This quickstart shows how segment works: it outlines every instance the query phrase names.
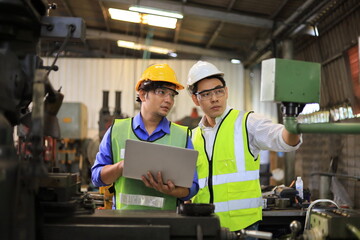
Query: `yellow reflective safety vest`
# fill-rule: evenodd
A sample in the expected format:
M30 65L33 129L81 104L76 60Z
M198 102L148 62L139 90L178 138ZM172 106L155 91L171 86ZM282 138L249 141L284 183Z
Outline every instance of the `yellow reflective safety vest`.
M199 127L194 129L192 138L194 147L199 153L197 167L200 191L193 197L192 202L197 203L213 203L215 206L215 213L219 216L221 225L233 231L241 230L262 219L262 197L259 179L260 160L252 155L249 149L247 130L246 123L249 112L241 112L237 110L231 110L223 119L218 128L214 142L212 159L208 159L205 140ZM242 141L234 143L235 123L239 116L242 124L241 131L242 137L238 138Z
M140 180L132 179L124 177L119 177L114 184L115 190L115 202L116 209L122 209L131 210L135 209L146 210L176 210L177 198L159 192L151 188L146 187L144 183ZM141 141L135 134L132 127L132 118L128 118L126 119L116 119L112 127L111 134L112 155L114 164L123 160L126 139L132 139ZM171 122L170 129L171 134L167 134L153 142L160 144L186 148L188 139L188 128Z

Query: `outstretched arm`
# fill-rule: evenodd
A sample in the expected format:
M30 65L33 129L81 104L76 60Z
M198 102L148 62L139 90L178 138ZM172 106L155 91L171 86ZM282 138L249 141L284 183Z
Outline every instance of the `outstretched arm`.
M291 133L284 128L282 132L282 137L285 143L286 143L291 146L296 146L300 141L300 135Z

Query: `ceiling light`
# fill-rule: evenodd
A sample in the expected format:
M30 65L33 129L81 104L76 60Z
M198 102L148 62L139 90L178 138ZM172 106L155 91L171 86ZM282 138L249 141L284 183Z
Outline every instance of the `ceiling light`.
M108 9L110 15L112 19L131 22L138 23L142 22L141 21L141 15L138 13L125 10L111 8Z
M150 46L143 45L128 41L118 40L117 43L119 47L129 48L131 49L140 50L144 50L160 54L171 54L169 53L176 54L174 51L174 50L158 47Z
M302 34L314 36L318 37L319 35L318 29L316 25L310 24L301 24L292 32L290 36L294 36L298 34Z
M147 24L153 26L168 28L175 29L176 27L177 20L176 18L162 17L163 16L150 15L144 14L142 19L142 23Z
M173 52L170 52L168 55L174 58L177 57L177 53Z
M150 14L143 14L141 13L124 10L119 9L109 8L109 12L112 19L131 22L136 23L140 23L147 24L153 26L169 28L174 29L176 28L177 19L163 16L159 16Z
M314 36L318 37L319 35L318 29L316 25L308 25L306 28L306 34L313 36Z
M140 45L133 42L128 41L118 40L117 43L119 47L130 48L132 49L141 50L141 46Z
M167 54L171 51L169 49L157 47L149 46L151 47L145 47L145 49L151 52L162 54Z
M162 16L170 17L180 19L184 18L183 17L183 15L179 13L175 12L159 10L160 9L148 8L135 6L131 6L128 10L138 12L152 14Z
M231 59L231 63L235 64L239 64L242 62L238 59Z

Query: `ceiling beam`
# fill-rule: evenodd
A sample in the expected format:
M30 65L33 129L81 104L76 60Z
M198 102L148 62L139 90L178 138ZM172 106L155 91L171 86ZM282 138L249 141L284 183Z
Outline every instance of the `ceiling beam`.
M103 3L102 0L99 0L98 2L101 9L104 20L104 21L107 31L110 31L109 18L108 12L106 8L105 8Z
M278 15L283 9L287 3L288 1L289 0L284 0L279 6L276 10L270 17L270 19L276 19Z
M299 18L305 15L305 19L308 14L312 14L312 12L316 12L329 2L332 0L308 0L300 6L292 15L287 18L283 24L276 28L273 32L272 39L267 39L261 48L255 51L253 51L244 63L244 66L247 68L258 62L261 57L268 52L273 40L280 37L283 39L287 38L286 34L291 34L290 30L295 29L302 24L302 21L298 21L298 17ZM315 8L314 7L315 2L317 4Z
M214 32L207 44L206 47L206 48L210 48L213 43L219 34L223 27L224 23L225 22L221 21Z
M240 57L236 53L229 51L225 51L205 49L201 47L197 47L181 44L177 44L169 42L162 41L156 40L152 40L152 46L154 46L171 49L177 52L181 52L188 53L201 56L206 56L220 58L228 59ZM114 33L107 32L94 29L86 29L86 39L107 39L115 41L120 40L130 41L135 42L141 44L145 44L145 38L141 38L124 34Z
M182 23L182 19L178 19L176 25L174 36L174 38L173 42L176 43L177 43L179 39L180 31Z
M67 0L62 0L64 7L70 16L73 17L74 15L73 11L70 9L69 4Z
M163 9L164 10L180 12L186 17L186 15L191 15L199 17L202 17L219 21L223 21L227 23L232 23L245 26L265 28L266 29L271 29L273 25L273 21L268 19L250 16L249 15L233 13L225 11L206 9L202 7L197 7L185 5L177 2L172 2L160 0L102 0L103 2L114 3L118 3L132 5L139 5L147 7Z
M214 32L210 39L206 45L206 48L210 48L213 43L219 34L223 27L224 23L224 21L221 21L217 27L217 28ZM230 11L234 4L236 0L231 0L231 1L228 6L227 9L227 11Z

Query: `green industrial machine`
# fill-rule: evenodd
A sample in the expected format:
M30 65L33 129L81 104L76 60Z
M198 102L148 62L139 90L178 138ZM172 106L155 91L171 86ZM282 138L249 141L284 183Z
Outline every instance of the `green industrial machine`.
M301 106L307 103L320 103L321 72L321 64L317 63L273 58L262 61L261 84L261 101L268 101L281 102L284 107L284 116L283 120L285 127L289 132L298 134L301 133L327 133L350 134L360 134L360 124L354 123L314 123L306 124L297 122L296 117L301 110Z
M318 63L290 60L273 58L273 59L264 60L262 64L261 81L262 79L261 92L261 100L264 101L288 102L301 103L320 103L320 89L321 69L321 65Z

